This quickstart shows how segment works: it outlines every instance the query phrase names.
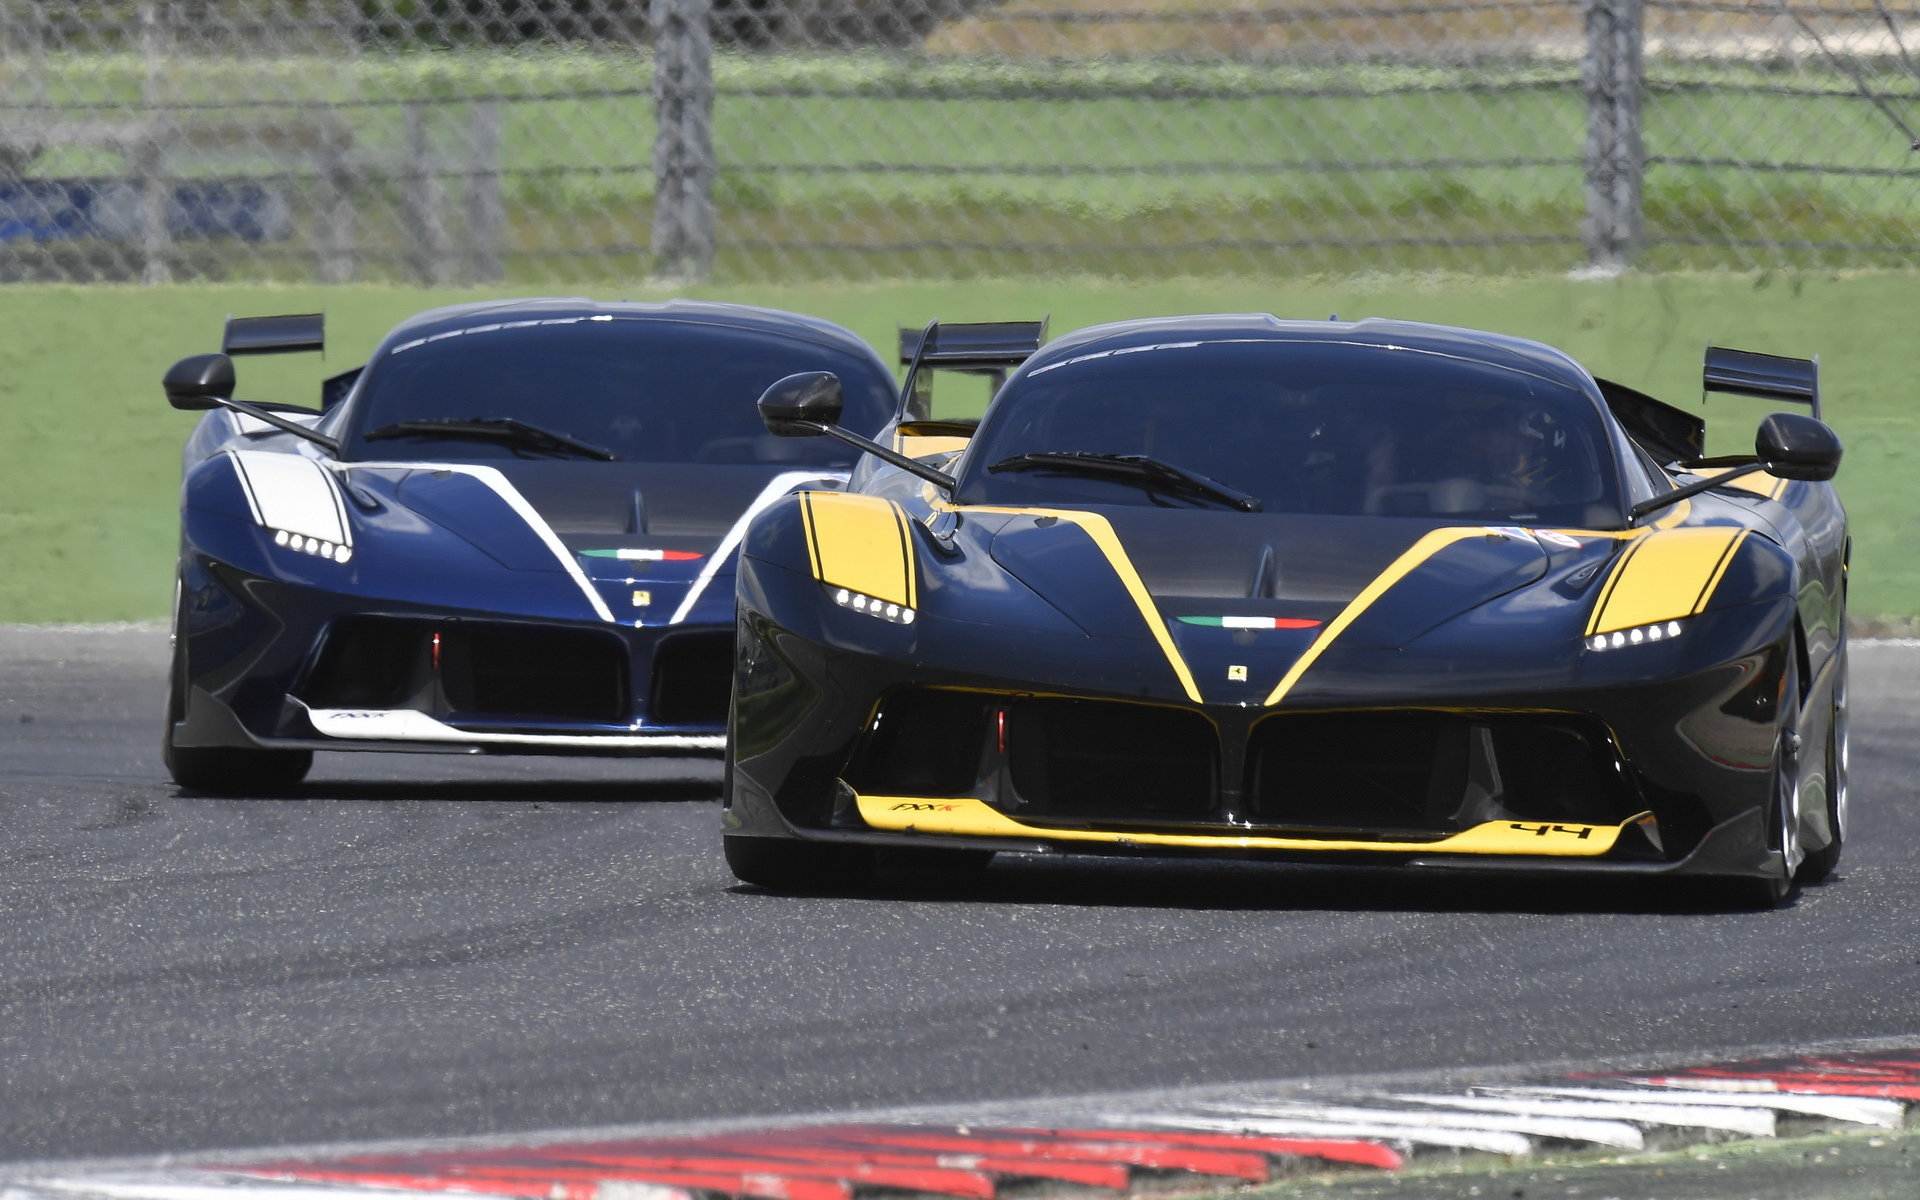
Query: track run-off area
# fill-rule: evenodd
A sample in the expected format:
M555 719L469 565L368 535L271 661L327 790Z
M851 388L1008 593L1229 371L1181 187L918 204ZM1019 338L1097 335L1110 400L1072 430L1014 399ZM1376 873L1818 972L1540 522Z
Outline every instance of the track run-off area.
M1695 894L1636 881L1250 864L1008 857L956 888L791 899L736 884L719 856L716 762L326 754L293 797L224 801L178 794L158 763L166 631L137 627L0 627L0 1159L0 1165L136 1160L346 1143L371 1144L646 1129L691 1137L853 1113L995 1111L1006 1129L1100 1116L1098 1096L1122 1093L1136 1125L1177 1098L1201 1135L1208 1109L1254 1083L1280 1137L1305 1091L1348 1096L1417 1080L1424 1089L1634 1073L1840 1044L1920 1045L1919 738L1920 644L1862 640L1853 645L1853 826L1837 878L1770 913L1719 912ZM1097 1169L1062 1149L1055 1181L1098 1186ZM1613 1117L1563 1111L1599 1134ZM1231 1166L1189 1143L1181 1160ZM800 1187L787 1200L831 1200L827 1191ZM531 1196L523 1186L460 1189Z

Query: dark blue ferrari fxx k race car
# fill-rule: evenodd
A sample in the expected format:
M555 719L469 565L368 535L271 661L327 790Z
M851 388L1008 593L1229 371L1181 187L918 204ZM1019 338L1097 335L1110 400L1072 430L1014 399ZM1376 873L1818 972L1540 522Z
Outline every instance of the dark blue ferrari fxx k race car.
M868 345L837 325L785 312L716 303L643 304L549 299L468 304L419 314L388 334L364 366L327 380L317 408L235 399L234 355L321 349L319 316L232 319L221 352L183 359L165 377L174 407L207 411L187 441L165 759L178 784L211 792L267 791L302 779L316 750L429 750L476 753L719 754L731 680L735 553L748 516L799 484L828 489L845 479L859 452L836 441L800 442L767 434L752 405L770 383L796 372L827 370L843 381L847 425L872 434L889 418L895 389L891 369Z
M973 429L947 421L939 453L897 452L926 425L906 410L875 446L846 426L852 394L827 371L782 380L760 402L770 431L870 446L847 487L784 495L754 518L739 561L737 659L724 804L726 857L738 878L776 890L846 887L877 867L960 870L997 852L1201 855L1704 878L1736 903L1768 904L1835 869L1847 818L1846 518L1831 485L1841 445L1819 416L1815 362L1722 349L1706 352L1705 387L1810 409L1764 416L1751 455L1706 456L1704 419L1592 374L1561 351L1516 337L1415 323L1223 315L1129 321L1075 332L1024 358Z

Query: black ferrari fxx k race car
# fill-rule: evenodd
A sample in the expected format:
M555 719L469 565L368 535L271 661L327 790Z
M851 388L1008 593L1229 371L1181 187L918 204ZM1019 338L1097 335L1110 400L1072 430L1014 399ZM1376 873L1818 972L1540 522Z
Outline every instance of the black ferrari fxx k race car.
M321 349L318 315L232 319L221 352L182 359L164 377L174 407L207 411L187 441L165 760L178 784L215 793L269 790L299 781L317 749L586 754L720 753L731 677L734 555L748 516L801 482L829 488L845 478L858 452L836 442L801 443L766 433L751 403L770 383L799 371L826 370L843 379L850 427L876 432L892 412L893 371L866 343L831 323L780 311L690 301L650 304L548 299L469 304L422 313L389 332L365 365L326 381L318 408L235 400L234 355Z
M738 878L776 890L845 886L876 866L981 864L991 852L1195 854L1706 877L1734 902L1768 904L1834 870L1846 821L1846 519L1830 483L1842 449L1819 415L1814 361L1709 349L1705 387L1812 407L1764 417L1752 456L1705 457L1704 420L1590 373L1560 350L1516 337L1400 321L1292 321L1259 314L1122 321L1065 336L1024 360L986 410L963 449L930 456L895 451L919 425L907 411L841 491L802 490L767 507L748 528L738 574L738 635L724 814L726 857ZM864 443L839 425L843 386L829 373L782 380L760 402L770 431Z

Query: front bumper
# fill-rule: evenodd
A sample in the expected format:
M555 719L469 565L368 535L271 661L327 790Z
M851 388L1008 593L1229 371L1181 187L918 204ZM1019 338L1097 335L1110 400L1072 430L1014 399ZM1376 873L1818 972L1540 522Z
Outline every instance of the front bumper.
M202 561L184 571L181 610L176 620L175 718L168 737L176 747L211 747L531 754L720 754L722 749L732 659L731 628L691 624L644 626L555 620L365 598L246 575L222 564Z
M1515 690L1508 674L1498 688L1361 702L1353 685L1339 705L1209 705L1036 686L1029 680L897 660L806 636L743 607L725 824L730 835L1040 852L1364 861L1426 866L1728 875L1764 874L1773 869L1765 815L1773 793L1779 703L1780 629L1754 622L1728 652L1668 678L1607 680L1605 686ZM1356 677L1373 668L1350 655Z

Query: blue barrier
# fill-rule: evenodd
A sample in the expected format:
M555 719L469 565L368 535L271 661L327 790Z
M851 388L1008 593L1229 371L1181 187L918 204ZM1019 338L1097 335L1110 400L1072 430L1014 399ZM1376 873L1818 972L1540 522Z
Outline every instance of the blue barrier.
M89 239L142 242L145 228L139 185L125 179L101 179L29 179L0 184L0 242L53 242ZM208 180L176 183L170 186L166 207L166 238L172 240L229 237L252 242L285 240L292 235L292 220L285 196L274 187L252 180Z

